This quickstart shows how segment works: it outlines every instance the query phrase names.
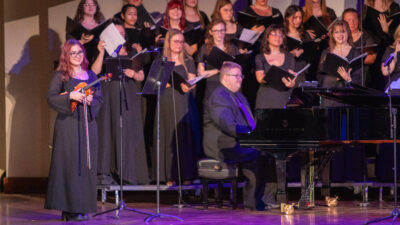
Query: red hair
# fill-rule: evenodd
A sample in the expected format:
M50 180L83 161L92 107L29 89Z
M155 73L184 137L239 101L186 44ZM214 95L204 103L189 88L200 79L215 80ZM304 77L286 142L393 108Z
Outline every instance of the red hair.
M58 64L57 71L62 71L62 80L65 81L69 80L70 76L71 78L74 72L70 62L70 52L72 47L76 45L78 45L82 50L84 54L83 56L83 60L81 64L82 71L83 70L87 70L88 65L89 63L87 59L86 58L86 51L84 47L78 40L74 39L70 39L65 42L65 43L62 48L62 50L59 61L59 66Z
M172 0L168 2L166 10L164 15L163 26L168 29L171 28L170 25L170 20L168 11L172 9L177 8L181 10L182 14L179 24L181 32L182 31L186 28L186 23L184 7L183 2L180 0Z

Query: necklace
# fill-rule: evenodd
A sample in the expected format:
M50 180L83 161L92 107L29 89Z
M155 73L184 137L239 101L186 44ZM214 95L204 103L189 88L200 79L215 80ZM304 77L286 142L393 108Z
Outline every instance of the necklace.
M254 7L260 10L266 11L267 10L271 7L269 6L264 6L266 7L262 6L258 6L256 3L254 6Z
M81 66L80 65L78 70L74 70L75 75L76 74L81 72L82 70Z

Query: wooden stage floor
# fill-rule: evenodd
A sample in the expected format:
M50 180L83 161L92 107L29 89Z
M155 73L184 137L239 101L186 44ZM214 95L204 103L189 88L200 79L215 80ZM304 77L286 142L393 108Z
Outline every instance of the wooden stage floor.
M340 224L352 225L353 224L362 224L369 220L390 215L393 207L392 202L387 202L381 203L375 202L371 202L370 206L363 208L357 206L358 202L352 201L339 201L339 206L332 208L321 206L317 206L311 210L296 210L293 215L284 215L277 209L266 211L251 211L243 209L232 210L227 206L219 209L212 206L206 211L199 205L181 209L174 208L170 205L166 204L162 204L161 209L161 213L178 216L184 219L184 223L169 219L156 219L148 224L181 224L202 225L217 224L222 225L235 224L239 225L262 224L280 224L284 225L307 224L313 225ZM44 199L44 195L22 195L0 194L0 225L29 224L116 224L144 224L145 215L139 214L124 210L121 214L119 219L113 219L114 213L102 215L83 222L62 222L60 219L60 212L43 209ZM146 202L144 203L136 203L128 202L126 206L151 213L155 213L155 204ZM98 208L98 212L113 208L115 204L108 202L103 205L99 201ZM376 224L391 224L391 221L387 220ZM396 224L400 224L399 218ZM323 203L318 200L317 203Z

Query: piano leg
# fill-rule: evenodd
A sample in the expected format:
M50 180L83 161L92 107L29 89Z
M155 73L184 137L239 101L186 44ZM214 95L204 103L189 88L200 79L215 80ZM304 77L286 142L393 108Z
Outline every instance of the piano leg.
M311 208L315 206L315 200L314 196L315 184L314 179L315 181L314 168L314 152L313 150L309 150L306 157L308 157L308 162L302 166L301 171L301 197L299 201L299 208L303 209L307 209Z
M276 162L277 182L277 194L276 196L278 205L279 204L288 202L287 201L286 182L286 160L284 160L276 159L275 162Z

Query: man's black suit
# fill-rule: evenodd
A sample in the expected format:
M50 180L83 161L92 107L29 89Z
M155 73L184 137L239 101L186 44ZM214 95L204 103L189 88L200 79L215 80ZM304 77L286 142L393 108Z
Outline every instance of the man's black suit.
M221 84L213 92L207 101L205 106L204 117L204 137L203 142L205 154L209 157L220 160L239 163L244 175L248 179L244 191L244 206L252 209L256 208L256 196L260 196L256 191L256 161L258 153L256 149L248 149L240 147L237 138L237 133L242 132L249 131L248 123L246 118L240 108L237 102L237 98L251 113L247 99L239 92L234 93Z

